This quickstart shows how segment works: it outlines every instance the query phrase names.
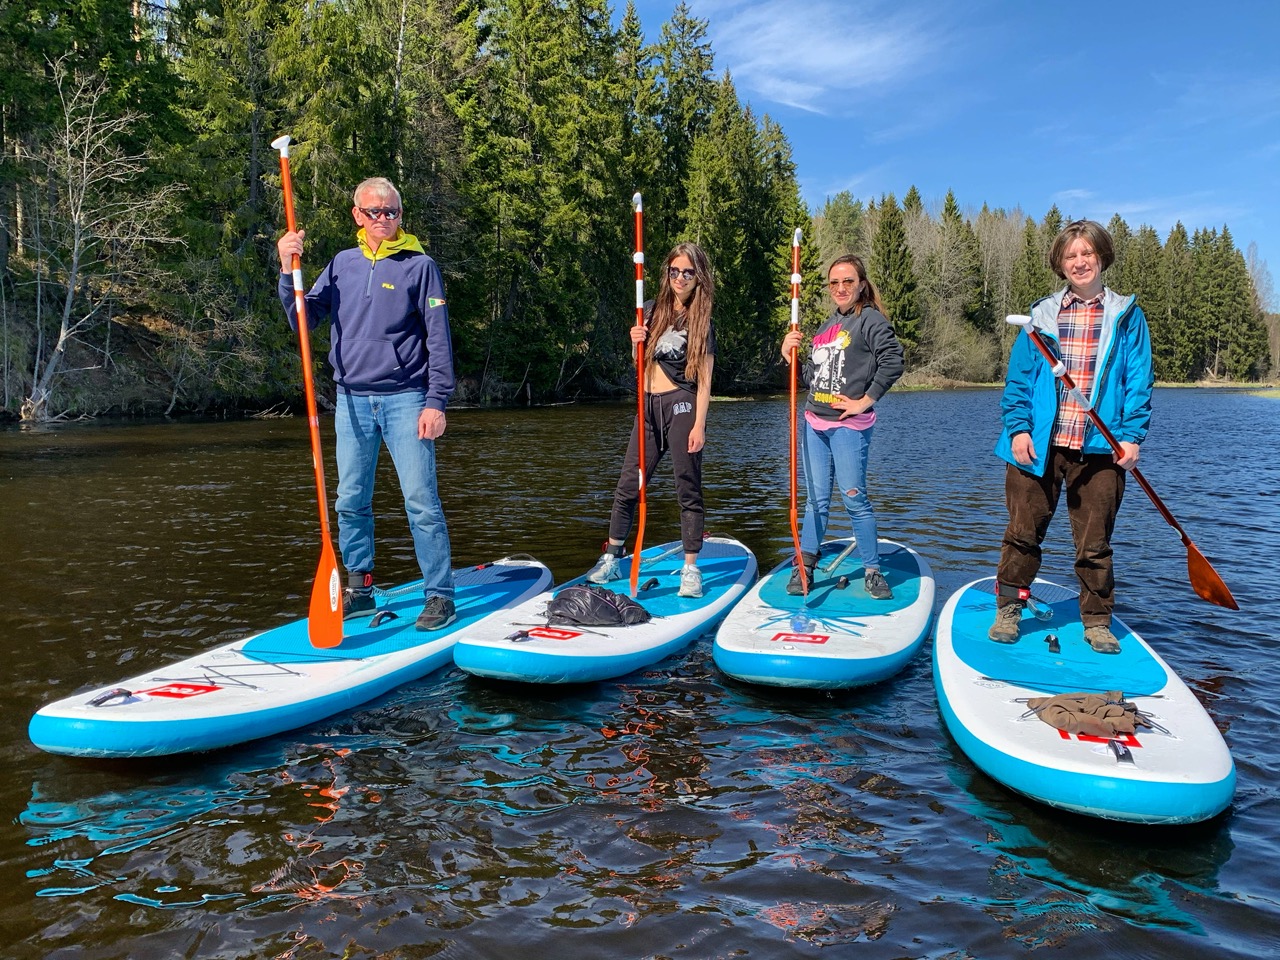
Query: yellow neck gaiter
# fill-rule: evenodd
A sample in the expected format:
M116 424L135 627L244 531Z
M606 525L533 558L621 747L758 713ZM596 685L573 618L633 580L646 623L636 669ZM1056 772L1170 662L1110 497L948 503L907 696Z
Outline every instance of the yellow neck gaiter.
M375 262L403 251L426 253L416 237L399 229L394 237L380 243L376 252L368 245L365 228L361 228L358 232L357 237L358 244L364 255L368 259Z

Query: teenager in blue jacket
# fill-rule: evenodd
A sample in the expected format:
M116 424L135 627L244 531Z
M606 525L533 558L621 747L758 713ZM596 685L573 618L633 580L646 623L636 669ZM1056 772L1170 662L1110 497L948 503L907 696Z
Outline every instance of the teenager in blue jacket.
M1128 470L1139 462L1139 449L1149 430L1154 379L1150 338L1145 316L1133 296L1121 296L1103 285L1102 274L1115 261L1111 237L1100 224L1082 219L1066 226L1053 242L1048 259L1054 271L1068 287L1031 305L1032 322L1121 445L1124 454L1116 454L1050 368L1024 330L1012 348L1002 403L1003 431L994 452L1006 462L1006 500L1009 517L997 573L999 607L988 636L997 642L1016 643L1027 593L1041 566L1041 546L1064 486L1076 553L1075 570L1080 585L1079 606L1086 641L1099 653L1117 653L1121 647L1109 628L1115 599L1111 540Z
M442 277L436 264L414 236L401 230L403 209L399 193L389 180L371 177L355 188L352 216L358 228L356 246L340 252L320 274L306 297L307 324L313 328L327 318L331 324L330 361L337 386L336 417L337 498L339 545L349 582L343 596L343 618L374 614L373 579L374 559L373 486L380 448L385 442L399 477L417 560L423 575L425 604L416 624L420 630L439 630L456 619L450 543L444 513L438 494L434 443L446 430L445 407L455 385L449 322ZM302 254L305 231L286 232L277 243L282 269L277 290L292 328L297 329L295 298L289 271L293 256Z

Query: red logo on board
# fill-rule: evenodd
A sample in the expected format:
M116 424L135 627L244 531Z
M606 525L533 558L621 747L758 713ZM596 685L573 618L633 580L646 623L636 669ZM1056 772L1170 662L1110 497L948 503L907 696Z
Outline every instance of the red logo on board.
M223 688L213 685L176 682L159 687L147 690L138 691L139 694L177 699L183 699L217 691Z
M1081 742L1105 744L1113 739L1128 747L1142 747L1139 741L1134 734L1126 734L1112 738L1083 734L1074 734L1075 739ZM1071 740L1073 735L1066 731L1059 729L1058 732L1061 739Z
M830 635L825 635L798 633L778 633L771 638L771 642L803 643L818 644L824 644L829 641Z
M582 633L568 630L562 630L549 627L537 627L527 630L527 636L551 640L568 640L576 638L582 635Z

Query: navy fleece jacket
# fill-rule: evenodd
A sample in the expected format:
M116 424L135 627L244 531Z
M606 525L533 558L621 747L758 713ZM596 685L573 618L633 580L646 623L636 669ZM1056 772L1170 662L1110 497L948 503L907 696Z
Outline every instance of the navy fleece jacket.
M390 394L413 389L426 390L426 407L443 410L455 386L450 328L442 278L437 264L423 250L416 238L401 231L396 237L379 245L376 257L364 241L363 229L358 237L359 246L342 251L323 270L306 296L307 322L312 329L328 318L332 325L330 359L338 389L356 395ZM291 275L280 274L278 292L292 328L297 329L296 307Z

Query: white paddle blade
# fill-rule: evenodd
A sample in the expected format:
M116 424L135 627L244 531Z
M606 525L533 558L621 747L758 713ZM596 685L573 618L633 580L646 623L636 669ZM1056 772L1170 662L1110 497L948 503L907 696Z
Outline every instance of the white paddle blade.
M797 227L794 231L793 238L793 247L798 247L801 245L802 235L802 229Z
M632 198L633 209L638 212L642 211L642 198L641 193L637 191Z

